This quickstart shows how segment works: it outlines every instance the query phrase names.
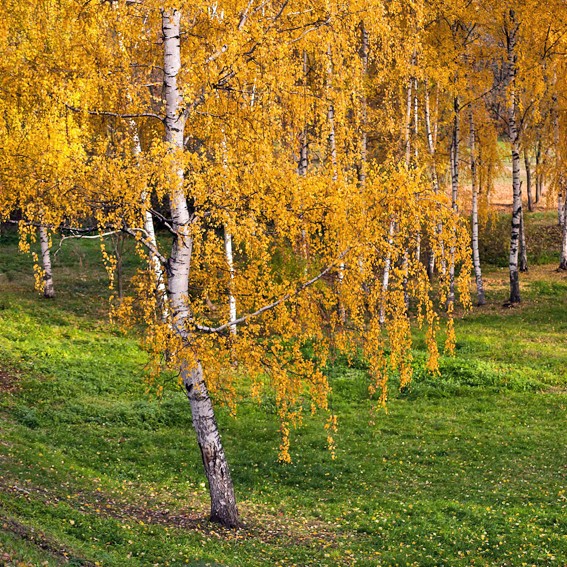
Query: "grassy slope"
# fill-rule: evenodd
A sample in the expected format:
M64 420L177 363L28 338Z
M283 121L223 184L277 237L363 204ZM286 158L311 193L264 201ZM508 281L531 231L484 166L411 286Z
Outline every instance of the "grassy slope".
M567 565L567 443L565 411L567 404L567 279L542 265L523 278L525 302L521 308L505 311L500 306L506 294L506 272L495 267L487 276L492 304L459 320L457 357L443 360L441 378L426 377L419 367L420 354L418 337L416 379L408 393L392 395L387 413L373 414L363 369L337 364L330 373L334 389L332 403L341 420L336 461L326 451L321 419L315 417L293 435L293 466L276 465L277 422L271 409L243 403L236 419L220 408L219 419L233 473L245 527L230 533L206 523L206 492L186 401L172 384L160 402L147 397L141 378L146 360L134 339L121 334L105 321L104 273L98 266L93 243L73 243L60 254L55 273L60 297L49 303L32 294L29 261L15 254L14 242L4 240L0 246L0 440L0 564L57 565L66 562L77 565L344 565Z

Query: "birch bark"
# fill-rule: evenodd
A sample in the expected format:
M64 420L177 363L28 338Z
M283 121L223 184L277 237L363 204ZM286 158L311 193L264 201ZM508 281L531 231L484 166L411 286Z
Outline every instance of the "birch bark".
M535 160L536 158L535 169L535 204L537 204L541 198L543 181L543 176L541 172L541 141L542 140L538 139L537 143Z
M560 262L559 266L559 270L567 270L567 198L565 198L563 205L563 213L562 236L562 245Z
M49 242L49 237L47 229L45 226L41 225L39 229L40 242L43 268L43 294L45 298L55 298L55 293L52 272L51 260Z
M232 480L221 441L212 405L203 375L202 364L198 361L193 364L181 363L180 373L191 408L193 424L197 437L208 482L211 501L211 520L232 528L239 522ZM173 244L168 264L168 275L167 290L172 313L173 329L187 345L189 339L188 323L190 318L188 287L193 241L191 230L194 219L190 215L184 191L184 171L181 164L176 164L170 176L170 204L173 227L177 234ZM172 152L182 152L186 117L182 105L182 97L177 84L177 77L181 67L180 36L181 13L178 9L162 10L162 23L164 54L164 93L166 110L165 125L165 140L170 144Z
M519 272L527 272L528 268L527 247L525 233L525 229L524 212L522 207L520 218L520 242L519 265Z
M520 294L518 262L520 239L520 230L522 209L520 175L520 155L519 132L517 121L517 96L515 83L517 56L516 51L517 37L519 26L516 21L514 9L509 12L511 28L507 32L507 54L509 97L508 118L509 132L512 149L512 177L513 199L510 247L509 261L510 291L509 303L513 304L521 302Z
M229 272L229 321L232 322L237 320L237 312L236 299L233 292L234 268L232 240L232 236L225 226L224 229L224 239L225 255ZM237 324L231 324L229 328L232 335L237 335Z
M368 137L367 133L368 121L368 107L365 87L367 86L363 83L361 99L361 111L362 115L361 126L361 132L360 163L358 171L358 178L359 186L364 186L366 179L366 168L368 148ZM363 23L361 23L361 48L360 53L362 65L363 80L366 81L368 69L369 47L369 35Z
M472 201L472 238L473 260L476 287L477 291L477 304L480 306L486 303L480 260L479 245L479 239L478 198L478 189L476 151L476 132L472 108L469 108L469 114L470 136L470 159L471 179Z
M528 211L533 213L532 185L531 167L529 155L527 149L524 149L524 160L526 175L526 187L527 197Z
M460 116L459 97L455 97L453 103L454 108L453 127L451 149L451 177L452 199L452 208L456 213L458 210L458 204L457 200L458 196L459 178L459 154L460 132ZM455 260L454 262L455 250L453 246L450 250L449 279L449 292L447 300L448 306L454 302L455 298L454 284L455 272Z
M162 320L166 321L168 316L167 297L167 292L165 284L165 276L162 265L156 253L150 248L148 261L150 268L153 272L158 300L158 304L161 311ZM144 229L148 241L153 247L156 252L158 247L152 215L147 206L144 216ZM130 120L130 129L132 133L134 144L134 154L138 156L142 153L142 149L137 126L134 120ZM147 205L150 198L148 193L145 189L141 195L142 204Z
M425 130L428 150L431 162L431 173L433 188L435 193L439 193L439 181L436 164L436 155L435 142L431 126L430 107L429 90L427 81L426 79L424 91L424 114ZM428 252L427 267L428 278L431 280L433 277L435 265L435 254L431 246ZM436 230L440 232L441 228L439 225Z

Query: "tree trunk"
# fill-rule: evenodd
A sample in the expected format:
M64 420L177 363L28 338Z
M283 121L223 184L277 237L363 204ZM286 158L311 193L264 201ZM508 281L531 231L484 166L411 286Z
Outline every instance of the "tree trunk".
M225 255L229 272L229 321L235 321L237 317L236 299L233 291L234 269L232 242L232 236L225 226L224 229L224 237ZM232 335L237 335L237 328L236 324L230 324L230 331Z
M412 102L412 87L413 81L411 77L408 81L406 95L407 93L406 102L406 113L405 136L405 162L408 167L410 163L411 157L411 124Z
M334 104L332 101L328 107L327 116L329 128L328 145L332 169L332 179L334 183L338 180L338 167L337 154L336 135L335 112ZM328 57L327 80L327 89L329 96L332 89L333 81L333 67L332 50L331 45L328 45L327 52ZM341 299L339 297L338 313L339 311L339 318L342 323L346 323L346 310ZM338 279L339 287L344 283L345 262L341 262L338 267Z
M520 294L518 264L518 256L520 241L520 232L522 209L520 177L520 161L519 132L517 122L517 106L515 82L517 57L515 50L517 38L518 28L515 18L515 12L510 9L510 20L513 28L508 30L507 43L508 73L508 79L510 86L510 97L508 115L509 131L512 148L512 176L513 202L509 261L510 291L509 304L515 304L521 301Z
M563 213L562 236L562 246L560 262L559 266L559 270L567 270L567 198L565 198L563 205Z
M453 130L451 149L451 176L452 198L452 209L456 214L458 211L458 203L459 171L459 153L460 131L460 118L459 97L454 97L454 107ZM449 277L449 292L447 300L448 305L453 303L455 299L454 281L455 275L455 260L454 262L455 250L452 246L450 252Z
M431 172L433 187L435 193L439 192L439 183L436 165L436 155L433 133L431 127L430 106L428 85L426 80L424 91L424 103L425 127L428 149L431 161Z
M150 250L148 261L154 277L159 308L161 312L162 321L166 321L168 316L167 297L163 267L157 255ZM148 242L158 251L158 248L153 219L150 209L151 207L147 206L144 216L144 228ZM138 130L136 122L132 119L129 124L134 143L133 153L137 156L141 155L142 151ZM145 189L141 195L141 199L144 205L150 205L150 196Z
M364 83L362 88L361 103L361 117L360 164L358 170L358 182L360 187L364 186L366 179L368 144L368 137L367 133L368 121L368 107L366 93L366 84ZM369 35L362 21L361 26L361 45L360 54L362 65L363 78L366 80L368 67L369 47Z
M167 295L164 278L164 271L160 261L154 251L149 250L149 266L153 273L155 283L159 309L161 310L161 319L166 322L168 316L167 301ZM148 242L152 245L155 250L159 250L156 239L152 214L147 206L144 216L144 229ZM133 142L133 152L134 156L141 156L142 150L138 128L135 120L132 117L128 122ZM148 204L150 200L148 192L144 189L141 195L141 200L144 205ZM123 53L126 51L124 47L123 40L119 32L118 37L119 50ZM128 103L132 102L131 92L126 87L125 94ZM111 4L114 9L118 9L120 3L116 0L111 0ZM118 277L119 289L121 286L121 279ZM120 288L119 294L122 298L122 292Z
M396 225L395 221L392 218L390 221L388 239L388 250L385 257L382 287L382 301L380 309L379 320L380 325L385 324L385 308L389 283L391 264L391 248L393 244Z
M427 80L426 79L424 91L424 110L425 130L428 150L431 162L431 173L433 188L435 193L438 193L439 189L439 182L436 164L436 158L435 143L431 126L429 92ZM430 246L428 251L427 266L427 272L430 280L433 278L435 265L435 255L432 247ZM438 226L435 230L440 231L442 227Z
M469 108L470 137L470 160L471 178L472 200L472 239L473 261L477 294L477 304L480 306L486 303L480 260L478 227L479 223L478 216L478 187L477 174L476 151L476 133L472 108Z
M338 177L337 149L336 142L335 117L334 103L331 102L328 107L327 116L329 128L328 145L332 168L332 177L333 181L337 181ZM332 52L330 44L327 51L328 57L327 82L327 89L330 93L332 89L332 77L333 73Z
M413 91L414 113L414 121L413 125L414 139L414 153L417 163L418 155L418 144L417 144L419 129L419 110L418 87L418 80L414 76L413 83ZM414 58L414 65L415 63L415 56Z
M307 174L308 162L308 139L307 124L305 124L300 135L300 149L297 172L299 176L304 176ZM303 54L303 71L304 89L307 89L308 62L307 53L304 49Z
M528 267L527 248L525 234L525 228L524 213L522 208L520 219L520 251L519 272L528 272Z
M526 174L526 187L527 197L528 211L533 212L532 188L531 175L531 168L529 156L527 149L524 149L524 159Z
M54 298L55 294L52 271L49 242L49 237L47 229L44 225L39 226L39 232L41 249L43 270L43 294L45 298Z
M211 509L210 520L227 527L236 527L238 523L238 514L232 480L219 433L212 405L204 379L201 364L199 363L194 368L182 367L181 375L188 399L190 403L194 428L197 434L197 439L209 485L209 490L211 498Z
M535 159L536 159L535 174L535 183L536 187L535 198L535 204L537 204L541 198L543 181L543 176L540 170L541 168L541 140L538 139L537 143Z
M208 481L211 500L211 520L228 527L235 527L239 521L232 480L220 438L211 400L208 394L200 361L192 366L181 364L180 373L191 408L194 426ZM173 244L168 265L167 290L171 308L173 329L186 343L189 338L187 325L190 319L188 299L188 287L193 241L191 234L191 225L194 219L190 216L184 191L184 172L181 165L174 165L171 174L170 204L173 227L177 234ZM182 98L177 85L177 76L181 68L180 39L180 26L181 14L177 9L162 10L162 22L164 53L164 92L166 107L165 138L174 152L182 152L186 117L182 107Z

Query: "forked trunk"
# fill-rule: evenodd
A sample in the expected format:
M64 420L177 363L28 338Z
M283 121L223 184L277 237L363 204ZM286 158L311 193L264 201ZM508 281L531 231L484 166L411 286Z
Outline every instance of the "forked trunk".
M211 520L232 528L239 522L233 486L227 461L223 450L211 400L208 394L200 361L190 366L186 362L181 365L180 372L190 405L195 429L208 481L211 500ZM181 165L174 165L170 177L170 204L173 227L177 234L168 264L167 292L170 301L173 330L186 342L189 338L188 324L190 317L188 298L188 287L193 241L191 230L194 220L190 215L184 191L184 172ZM162 10L162 24L164 48L164 91L166 106L165 128L167 141L171 146L173 152L183 150L184 131L186 116L181 106L182 98L177 85L177 76L181 68L180 39L180 23L181 15L178 10Z
M46 227L42 225L39 228L39 232L41 249L43 270L43 294L45 298L55 298L55 293L52 272L48 232Z

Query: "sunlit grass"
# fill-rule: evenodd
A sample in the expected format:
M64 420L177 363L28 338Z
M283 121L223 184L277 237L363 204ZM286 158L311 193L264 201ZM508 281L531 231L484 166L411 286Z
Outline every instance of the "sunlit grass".
M550 266L540 266L523 278L524 304L505 311L506 272L487 270L489 305L457 320L457 356L441 360L441 377L424 373L420 334L416 332L415 381L401 394L392 385L388 411L374 411L375 402L368 399L364 361L336 362L328 371L333 388L331 404L339 419L336 460L327 450L322 416L314 416L292 433L292 465L277 464L278 426L272 404L242 403L235 418L219 407L218 416L240 503L243 527L231 533L207 523L207 494L187 402L172 378L161 401L147 395L143 379L147 359L134 336L126 336L106 321L106 275L96 260L96 246L81 247L82 270L62 253L54 268L59 297L47 302L33 293L28 259L14 254L14 242L0 245L0 370L20 389L0 392L0 564L62 564L140 565L310 566L321 565L561 565L567 563L567 505L565 412L567 404L567 281Z

